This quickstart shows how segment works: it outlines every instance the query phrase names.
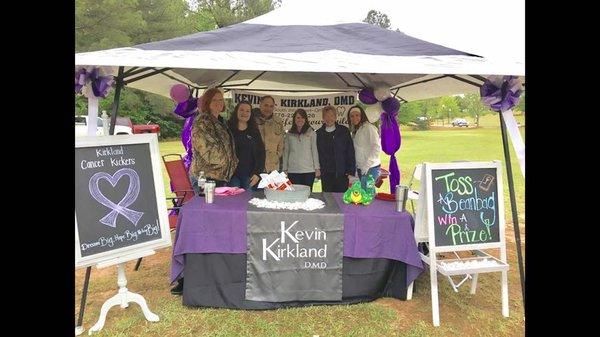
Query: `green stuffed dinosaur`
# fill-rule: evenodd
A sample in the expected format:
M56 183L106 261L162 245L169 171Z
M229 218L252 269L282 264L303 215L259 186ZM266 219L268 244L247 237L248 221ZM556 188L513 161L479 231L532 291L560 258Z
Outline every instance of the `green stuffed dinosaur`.
M351 203L356 204L361 204L368 205L372 202L375 195L374 179L369 175L367 178L367 183L366 190L362 188L361 182L359 180L355 181L349 189L344 193L343 198L344 203L349 204Z

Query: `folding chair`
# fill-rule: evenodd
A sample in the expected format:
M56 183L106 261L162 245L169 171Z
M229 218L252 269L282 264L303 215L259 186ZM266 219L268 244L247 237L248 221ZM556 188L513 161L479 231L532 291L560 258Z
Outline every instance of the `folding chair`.
M176 230L178 215L180 207L193 198L194 192L187 172L184 165L182 156L179 154L169 154L162 156L162 158L164 163L169 177L172 191L177 196L173 197L166 197L172 201L173 207L167 208L169 212L169 227L171 231ZM139 258L136 263L134 270L137 271L141 263L142 258ZM176 156L178 159L167 161L166 158L172 156Z
M414 200L418 200L419 199L419 195L418 190L412 188L413 186L414 181L420 181L421 179L422 164L417 164L414 169L410 180L408 186L409 191L408 194L408 199L410 200L413 213L413 214L417 214L415 212Z

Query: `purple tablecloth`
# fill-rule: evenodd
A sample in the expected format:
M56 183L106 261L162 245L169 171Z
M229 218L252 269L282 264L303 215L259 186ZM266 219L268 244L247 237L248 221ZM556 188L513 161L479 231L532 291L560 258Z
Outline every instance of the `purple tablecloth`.
M347 205L342 202L342 193L332 193L344 215L344 256L356 258L384 258L397 260L407 264L407 284L409 284L424 270L413 235L414 220L408 212L399 213L395 211L395 203L375 199L370 206ZM235 196L215 197L214 204L206 204L203 198L195 197L182 207L179 214L171 267L171 282L175 281L183 272L185 255L191 253L233 253L244 254L248 251L246 247L247 217L246 213L248 202L252 197L252 193L246 192Z

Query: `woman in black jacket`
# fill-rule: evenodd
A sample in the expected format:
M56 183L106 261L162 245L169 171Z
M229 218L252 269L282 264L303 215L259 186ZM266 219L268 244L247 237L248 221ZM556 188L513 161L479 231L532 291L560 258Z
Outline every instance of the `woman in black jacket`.
M264 171L265 155L265 147L259 131L255 121L251 116L252 105L246 101L241 101L236 106L231 116L228 121L228 125L234 136L234 140L237 158L239 162L232 177L229 182L228 186L235 187L240 187L247 190L256 185L260 179L259 174Z
M321 172L322 188L323 192L344 192L348 189L349 176L353 176L356 170L355 159L355 152L352 139L348 128L336 122L336 109L332 106L327 106L323 108L322 113L324 123L322 127L317 130L317 146Z

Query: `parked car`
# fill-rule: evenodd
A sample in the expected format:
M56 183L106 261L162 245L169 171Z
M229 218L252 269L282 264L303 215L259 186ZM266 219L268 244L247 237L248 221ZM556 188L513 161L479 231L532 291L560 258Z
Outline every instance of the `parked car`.
M152 133L157 133L157 136L160 137L160 125L156 124L150 124L150 121L146 124L133 124L129 117L117 117L116 125L121 125L129 127L132 129L133 134Z
M87 127L88 129L88 116L75 116L75 136L87 136L88 134ZM123 125L119 125L118 122L115 126L114 135L129 135L133 134L133 130L131 127ZM103 121L101 117L97 117L96 128L96 135L100 136L104 135Z
M452 126L455 127L463 127L461 126L468 127L469 125L469 124L467 120L462 118L457 118L452 121Z

